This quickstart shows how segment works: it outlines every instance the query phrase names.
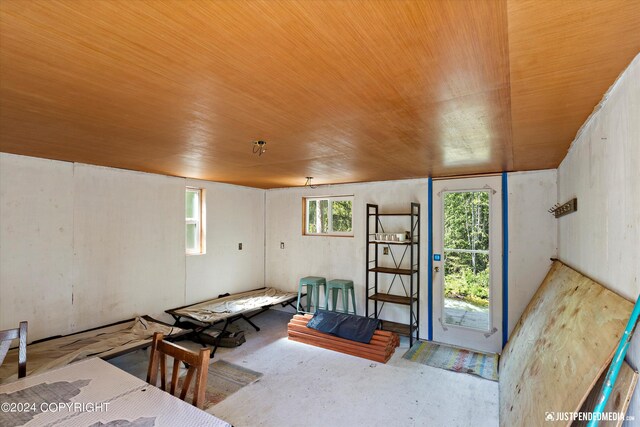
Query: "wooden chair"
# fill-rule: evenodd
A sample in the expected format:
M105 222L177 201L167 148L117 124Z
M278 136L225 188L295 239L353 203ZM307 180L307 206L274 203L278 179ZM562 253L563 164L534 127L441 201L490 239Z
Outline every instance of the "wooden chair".
M187 365L188 370L183 382L180 399L185 400L189 386L194 375L196 376L193 394L193 400L192 404L201 409L204 403L208 372L208 368L210 348L202 348L199 353L191 351L185 348L163 340L163 334L156 332L153 337L150 354L150 359L147 377L147 382L156 387L158 370L160 367L161 389L166 391L166 355L170 356L174 358L173 369L169 393L175 396L175 391L178 384L178 376L181 361Z
M15 339L19 339L18 378L22 378L26 376L27 356L27 338L28 322L24 321L20 323L18 328L0 331L0 365L2 364L10 348L11 342Z

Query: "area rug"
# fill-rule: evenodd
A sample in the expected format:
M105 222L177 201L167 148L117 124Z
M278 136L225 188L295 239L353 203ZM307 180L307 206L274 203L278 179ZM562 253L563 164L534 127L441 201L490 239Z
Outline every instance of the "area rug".
M209 366L208 372L207 385L203 407L205 409L217 404L244 387L260 379L263 374L222 360L219 360ZM193 395L194 378L189 388L186 401L192 403ZM183 377L179 381L176 394L181 390Z
M498 381L498 354L476 352L431 342L416 342L403 356L405 359L427 365L443 369L475 375L489 380Z

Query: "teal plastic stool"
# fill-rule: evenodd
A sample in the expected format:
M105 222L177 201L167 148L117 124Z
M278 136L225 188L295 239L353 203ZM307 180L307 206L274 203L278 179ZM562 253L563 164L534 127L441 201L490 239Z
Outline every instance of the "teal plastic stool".
M350 291L353 310L352 314L356 314L356 305L353 280L346 280L335 279L328 281L326 287L327 309L329 309L328 304L329 295L330 297L331 295L332 303L331 311L337 311L338 290L342 292L342 302L343 308L342 312L349 313L349 302L348 291Z
M324 285L324 291L325 303L326 305L327 290L326 279L322 277L308 276L300 279L299 284L297 304L296 307L298 312L312 313L311 308L311 301L313 297L314 310L319 308L319 288ZM301 297L303 293L303 289L306 285L306 311L301 310Z

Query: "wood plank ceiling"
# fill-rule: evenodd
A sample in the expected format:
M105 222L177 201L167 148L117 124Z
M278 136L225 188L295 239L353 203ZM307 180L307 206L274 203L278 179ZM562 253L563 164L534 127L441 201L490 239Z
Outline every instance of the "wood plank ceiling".
M218 181L265 188L302 185L306 176L315 176L314 183L353 182L552 168L558 166L575 134L609 86L640 49L640 6L634 1L475 0L463 1L172 1L17 0L0 2L0 151L19 154ZM268 142L265 155L253 155L251 142L260 138Z

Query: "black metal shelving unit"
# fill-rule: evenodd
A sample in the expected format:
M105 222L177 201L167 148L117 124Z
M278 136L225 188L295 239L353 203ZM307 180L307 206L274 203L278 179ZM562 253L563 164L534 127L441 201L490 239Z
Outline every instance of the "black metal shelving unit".
M374 204L367 204L366 233L367 242L366 257L366 286L367 298L365 311L367 316L381 320L381 328L390 331L409 337L411 347L415 340L419 340L420 286L420 268L419 264L420 254L420 204L411 202L410 213L380 213L378 205ZM391 241L379 241L375 239L377 233L385 233L384 226L384 217L405 217L409 218L410 236L405 242ZM384 320L379 317L385 304L394 304L408 307L409 323L401 323ZM383 266L379 265L380 250L384 247L388 248L392 265ZM391 275L391 280L386 290L380 288L380 275ZM403 295L398 293L400 288L405 291ZM399 258L395 256L401 251Z

